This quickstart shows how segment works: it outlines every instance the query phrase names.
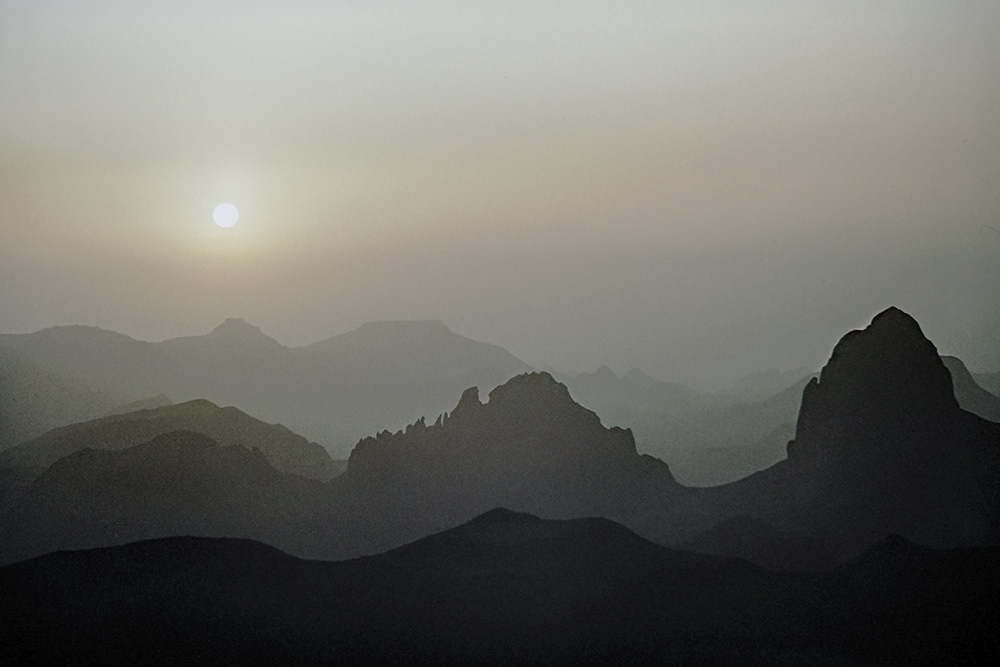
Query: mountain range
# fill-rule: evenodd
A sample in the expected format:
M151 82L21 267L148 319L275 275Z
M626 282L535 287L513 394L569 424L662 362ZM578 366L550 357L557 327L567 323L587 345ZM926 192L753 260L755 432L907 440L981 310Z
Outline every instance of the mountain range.
M328 448L335 457L345 458L360 438L384 428L399 428L423 415L443 412L460 392L473 384L491 387L531 368L502 348L459 336L438 321L372 322L354 331L305 347L287 348L243 320L229 319L206 335L177 338L157 343L141 341L113 332L82 326L55 327L30 334L0 334L0 350L18 363L30 364L63 379L63 383L87 388L98 396L114 396L100 404L107 411L120 404L162 394L179 403L203 398L220 405L234 405L267 422L279 422ZM43 428L23 428L2 446L20 444L15 436L27 432L29 438L70 422L54 423L48 418ZM77 411L88 419L102 415L86 409ZM84 403L99 402L85 397Z
M548 372L521 372L491 390L485 403L476 385L465 389L452 410L361 438L341 475L323 448L284 428L202 399L129 411L58 428L0 453L0 626L8 630L3 656L12 662L90 661L452 662L457 663L618 662L668 664L938 664L947 660L984 661L996 656L996 551L1000 546L1000 424L989 420L997 401L956 358L942 358L912 316L892 307L840 339L822 371L763 401L774 412L756 412L762 428L785 413L797 394L799 407L782 459L737 481L699 489L679 483L665 462L639 451L630 429L606 424ZM209 378L243 364L242 383L254 379L256 352L242 362L210 354L202 337L164 342L158 353L187 359ZM686 401L693 395L634 373L622 378L604 368L589 378L594 397L634 393L636 404L660 391ZM451 346L434 361L383 360L387 378L409 368L440 369L455 357ZM292 352L253 334L276 379ZM754 404L716 397L719 415ZM88 332L97 350L108 340L133 346L115 335ZM356 351L373 342L361 337L329 344ZM232 321L212 343L248 330ZM430 340L440 340L440 326L419 324ZM14 348L54 343L16 339ZM314 359L315 378L330 369Z
M0 561L8 562L54 549L119 544L134 539L182 534L254 538L307 558L344 558L384 551L466 520L493 507L503 506L552 518L603 516L657 542L751 560L767 566L808 568L843 562L892 533L937 548L991 545L999 538L1000 426L960 409L950 372L911 316L892 308L877 316L866 330L847 333L820 374L803 388L801 409L786 459L736 482L699 490L679 484L663 461L638 453L630 430L604 426L596 414L574 402L567 388L545 372L521 374L492 390L485 404L474 387L463 392L455 408L428 425L422 417L394 434L384 430L357 443L344 474L323 483L302 478L300 463L319 450L279 427L264 426L236 410L195 403L125 415L57 432L13 451L17 454L79 450L55 462L29 484L0 516ZM152 434L147 425L155 421L202 432L175 431L116 452L79 449L80 443L104 439L103 449L125 447ZM269 456L260 442L232 436L236 423L253 424L276 443ZM143 486L142 479L154 466L162 478L199 480L191 487ZM195 418L184 422L175 415L201 410L226 424L213 434ZM250 509L227 520L226 507L256 508L262 502L269 508L255 524ZM163 515L165 505L183 508L187 523L171 524ZM193 452L211 472L195 476L196 465L175 450ZM209 500L217 487L226 488L226 500ZM204 505L204 519L194 511Z
M498 508L462 525L379 555L341 562L304 561L249 540L177 537L103 549L59 553L0 568L0 626L7 632L3 652L8 664L95 662L110 664L216 662L378 664L610 664L747 665L856 664L902 665L987 664L998 656L996 599L1000 592L996 548L935 552L891 536L836 570L807 574L776 573L739 561L686 554L651 543L608 519L552 521Z
M336 460L345 460L358 440L384 429L396 430L422 417L440 414L469 386L492 387L531 368L502 348L461 337L435 321L371 322L352 332L301 348L286 348L245 321L229 319L209 334L148 343L91 327L57 327L30 334L0 335L0 451L59 427L112 414L197 399L238 407L265 421L279 422L326 447ZM575 400L598 413L605 423L631 429L638 449L670 463L674 476L685 485L708 486L734 481L780 461L793 434L803 385L812 375L805 370L761 372L742 379L726 392L706 393L654 379L635 369L621 376L603 366L593 373L554 376L568 387ZM997 401L966 376L954 388L962 408L996 421ZM954 372L962 362L946 360Z
M321 446L293 433L283 426L267 424L253 418L234 407L221 408L206 400L200 399L180 404L131 411L54 429L41 436L0 452L0 507L12 501L52 464L64 457L87 448L110 450L126 449L147 442L160 435L178 431L193 431L208 436L221 446L240 446L249 450L258 449L276 470L311 479L327 481L343 471Z

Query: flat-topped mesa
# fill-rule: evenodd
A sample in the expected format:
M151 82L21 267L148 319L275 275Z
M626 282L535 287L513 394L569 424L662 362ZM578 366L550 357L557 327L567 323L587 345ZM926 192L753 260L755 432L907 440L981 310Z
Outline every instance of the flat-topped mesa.
M849 332L839 341L819 378L811 380L804 390L798 419L795 444L828 437L845 427L854 428L923 416L949 414L960 409L954 396L951 375L941 360L935 347L923 334L918 323L911 316L893 306L874 317L868 328ZM791 444L789 452L792 456L797 445Z

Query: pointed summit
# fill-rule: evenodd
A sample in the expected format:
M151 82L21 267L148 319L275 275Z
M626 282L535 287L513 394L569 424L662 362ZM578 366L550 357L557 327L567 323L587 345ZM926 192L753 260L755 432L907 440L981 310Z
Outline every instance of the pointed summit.
M809 439L820 432L827 431L832 423L869 423L909 416L945 414L959 409L953 391L951 375L941 360L935 347L923 334L918 323L909 315L893 306L875 316L868 328L849 332L840 340L818 379L812 379L804 389L796 436L797 440Z

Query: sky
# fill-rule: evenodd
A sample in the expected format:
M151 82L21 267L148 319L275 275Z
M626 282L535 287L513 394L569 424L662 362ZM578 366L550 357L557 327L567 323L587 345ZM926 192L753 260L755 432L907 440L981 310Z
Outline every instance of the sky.
M837 0L556 2L509 0L490 2L68 2L0 0L0 332L25 332L71 322L99 326L149 341L207 332L227 317L243 317L287 345L307 344L379 319L441 319L459 333L504 346L531 364L566 371L639 368L656 377L710 388L764 368L820 367L841 335L892 304L912 313L941 351L960 355L975 370L1000 370L1000 5L994 0ZM222 201L235 204L241 217L231 229L214 225L211 210Z

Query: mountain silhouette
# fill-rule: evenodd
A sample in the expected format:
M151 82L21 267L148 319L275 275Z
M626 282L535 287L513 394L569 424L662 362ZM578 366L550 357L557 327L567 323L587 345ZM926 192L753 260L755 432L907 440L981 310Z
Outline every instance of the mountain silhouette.
M470 385L494 386L531 368L499 346L478 342L452 332L441 322L371 322L353 331L301 348L287 348L242 319L228 319L208 334L176 338L154 344L92 327L57 327L30 334L0 335L0 347L50 372L82 380L118 398L118 404L163 393L178 402L204 398L221 405L234 405L269 422L281 422L344 458L358 439L383 428L399 428L425 414L436 414L448 408L457 394ZM47 423L48 428L67 423Z
M819 377L810 381L803 391L801 408L795 437L805 442L844 435L855 425L876 427L885 421L909 417L948 417L958 412L951 376L932 343L924 337L916 320L894 306L877 315L866 330L850 332L841 339Z
M492 390L486 403L480 401L477 387L466 390L450 414L442 414L432 426L420 420L394 435L386 431L360 441L350 456L347 472L333 484L344 494L369 499L383 520L394 514L402 524L416 506L424 515L437 516L444 526L498 505L551 517L605 516L630 524L683 492L662 461L637 453L630 430L604 427L596 414L575 402L566 387L546 372L521 374Z
M843 560L892 533L932 547L991 545L1000 542L1000 426L961 410L953 392L952 376L913 318L893 307L875 317L865 330L850 332L839 341L822 373L805 387L794 440L788 442L788 459L737 482L707 490L683 507L675 508L669 526L674 529L716 523L714 553L738 553L741 534L734 531L731 551L720 546L726 521L742 514L763 522L780 532L818 539L829 547L831 557Z
M323 485L305 486L305 480L278 473L289 454L296 465L314 452L305 441L281 428L263 424L232 408L220 409L205 400L123 415L61 429L8 452L9 468L23 470L22 491L0 521L0 538L16 556L37 555L49 550L118 544L122 535L147 538L187 534L251 536L300 556L332 558L349 557L384 551L501 505L552 517L607 516L638 528L685 492L661 461L637 453L629 430L604 427L596 414L574 402L566 387L544 372L519 375L492 390L487 403L480 402L476 387L466 390L453 410L428 426L422 418L394 435L386 431L357 443L344 474ZM154 459L165 475L191 475L198 484L180 487L166 498L160 485L142 485L141 476L152 472ZM195 433L163 436L135 445L169 427L200 429L228 447ZM232 494L228 501L207 500L216 486ZM261 503L269 505L257 525L249 508ZM183 446L192 458L185 460L163 454ZM190 514L202 503L208 515L201 523ZM113 452L80 449L98 441ZM241 507L230 523L222 507ZM274 513L287 512L284 525L277 529ZM193 447L191 439L213 447ZM179 520L171 519L171 511L181 512ZM247 452L245 461L234 449Z
M237 445L223 447L202 433L179 431L156 436L148 442L124 449L81 449L60 459L45 469L0 517L0 562L9 562L51 551L114 545L142 539L178 535L250 537L295 550L313 532L323 487L319 482L276 471L261 451Z
M284 348L276 340L265 334L257 327L239 318L229 318L206 335L190 336L170 339L158 345L161 349L173 354L228 355L235 354L243 356L272 356L281 352Z
M125 449L148 441L159 435L176 431L190 431L205 434L222 446L239 446L249 450L258 449L276 470L317 480L329 480L338 473L337 467L323 448L279 425L266 424L233 407L221 408L206 400L195 401L119 414L56 429L42 436L0 453L0 478L8 480L3 496L10 502L47 468L59 459L82 449Z
M250 540L179 537L96 550L63 552L0 568L0 623L6 630L4 657L16 663L100 662L104 663L191 662L518 664L676 664L680 665L885 664L933 665L950 661L981 662L997 654L995 599L1000 592L996 549L935 552L891 537L833 572L791 575L759 569L744 562L684 554L650 543L617 524L603 519L552 521L500 510L384 554L342 562L303 561Z
M37 555L53 549L119 544L122 536L162 537L197 528L204 535L218 535L221 526L308 558L346 558L385 551L499 506L550 518L597 516L620 522L649 540L754 560L770 567L806 568L846 561L892 533L926 546L944 548L994 545L1000 537L1000 426L960 409L951 374L914 319L895 308L876 316L868 328L844 335L819 376L805 385L795 433L784 460L739 481L699 490L679 485L664 462L639 453L630 430L604 426L597 414L575 402L568 388L546 373L523 373L494 388L483 403L475 386L464 390L453 410L430 424L422 417L394 433L384 430L357 443L344 474L322 485L281 473L262 451L221 455L233 447L208 448L184 465L168 457L161 465L232 490L229 505L208 500L209 492L198 487L179 498L157 496L159 487L144 488L139 480L157 451L143 444L118 452L77 452L54 462L0 518L0 542L8 542L12 554ZM266 504L256 525L252 512L240 510L234 524L217 517L203 525L169 521L166 508L206 505L213 515L241 502L248 508ZM373 356L360 350L357 360L338 355L311 358L307 366L325 377L333 367L348 369ZM373 327L412 339L406 329L416 329L431 340L452 337L436 323ZM134 509L131 514L106 513L117 506ZM252 475L240 456L251 456L255 471ZM100 481L99 485L73 483L75 478ZM401 377L412 365L382 377ZM241 324L232 328L260 339ZM295 350L278 347L276 359ZM380 368L395 368L390 358Z

